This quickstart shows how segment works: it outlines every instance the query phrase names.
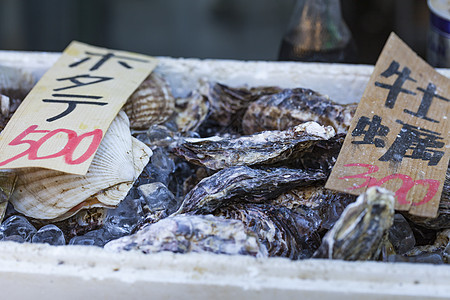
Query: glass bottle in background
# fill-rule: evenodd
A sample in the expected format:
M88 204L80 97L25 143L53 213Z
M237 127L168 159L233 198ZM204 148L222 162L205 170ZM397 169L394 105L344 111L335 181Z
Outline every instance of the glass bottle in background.
M356 47L350 31L342 18L340 0L297 0L296 6L290 21L289 27L282 40L278 59L282 61L290 60L295 61L318 62L357 63L357 58Z

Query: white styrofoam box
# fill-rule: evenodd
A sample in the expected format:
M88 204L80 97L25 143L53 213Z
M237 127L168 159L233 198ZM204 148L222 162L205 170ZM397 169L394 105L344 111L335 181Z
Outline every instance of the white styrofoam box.
M84 246L54 246L0 242L0 290L3 298L64 299L98 298L107 299L125 298L172 299L194 298L199 299L301 299L435 299L445 299L450 297L450 266L401 263L363 262L351 262L323 260L292 261L282 258L257 259L252 257L205 254L176 254L170 253L144 254L136 252L111 253L101 248ZM200 80L212 80L235 86L277 85L283 87L306 87L328 95L334 100L343 103L356 102L360 99L374 66L279 62L248 62L225 60L206 60L159 57L160 63L156 71L164 75L174 87L176 95L183 95L197 86ZM36 53L0 51L0 84L4 87L15 87L30 88L59 57L59 53ZM450 70L442 68L441 73L450 77Z

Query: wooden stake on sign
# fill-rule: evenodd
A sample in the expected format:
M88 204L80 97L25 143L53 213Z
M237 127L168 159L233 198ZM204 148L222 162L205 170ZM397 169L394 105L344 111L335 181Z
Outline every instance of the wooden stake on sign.
M109 126L127 99L156 66L157 62L154 58L139 54L96 47L74 41L64 51L62 55L50 70L49 69L24 100L0 135L0 168L9 169L31 167L47 168L74 174L85 175L102 139Z
M427 217L436 217L449 160L449 137L450 123L448 119L450 108L450 80L438 73L411 50L392 32L377 62L358 107L338 158L326 185L327 188L357 195L363 193L369 186L382 186L396 193L396 209L408 211L412 214Z

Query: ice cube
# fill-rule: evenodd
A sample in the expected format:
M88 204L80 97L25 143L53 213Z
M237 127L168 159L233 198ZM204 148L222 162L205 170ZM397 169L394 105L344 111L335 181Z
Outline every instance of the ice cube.
M17 215L13 215L3 222L0 228L1 236L2 240L11 240L20 241L17 239L11 236L18 236L22 237L24 242L30 242L33 236L37 231L36 229L25 217Z
M63 232L56 226L52 224L49 224L44 226L40 228L32 238L32 243L46 243L52 245L64 245L66 244Z
M105 219L103 228L113 237L116 238L126 235L130 234L136 226L139 221L143 216L142 208L140 199L134 199L130 197L126 197L119 205L116 209L112 209L108 210L107 216Z
M178 203L175 197L163 183L159 182L155 182L139 186L138 189L139 194L142 196L146 204L152 212L161 211L165 211L167 216L172 213L178 208Z
M103 228L97 230L93 230L81 236L76 236L72 238L69 242L69 245L76 245L95 246L102 247L108 242L112 239L111 235Z

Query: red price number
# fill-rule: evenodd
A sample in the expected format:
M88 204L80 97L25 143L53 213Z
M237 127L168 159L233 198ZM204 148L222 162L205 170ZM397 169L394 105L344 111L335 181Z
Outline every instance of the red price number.
M425 197L421 201L412 203L413 206L420 206L430 201L437 192L440 184L439 180L426 179L413 180L410 176L402 174L392 174L384 177L378 180L375 178L367 175L375 173L380 169L375 165L356 163L344 165L344 167L361 167L366 168L366 172L361 173L354 175L340 177L339 179L346 180L354 178L366 179L362 184L348 188L348 190L353 190L375 186L379 186L393 179L400 179L403 183L395 193L395 197L400 205L411 204L406 198L409 191L415 186L420 185L428 187Z
M42 160L60 157L64 158L65 163L72 165L81 164L90 158L96 151L101 141L103 134L102 130L98 129L79 135L74 131L69 129L41 130L37 130L38 125L32 125L11 141L8 145L13 146L24 144L28 144L30 146L26 150L4 161L0 162L0 167L27 155L29 160ZM66 134L67 136L67 143L62 149L55 153L38 157L38 152L44 143L54 136L61 133ZM82 141L87 138L91 138L91 142L85 151L79 157L74 159L73 156L75 151ZM46 134L37 140L24 139L31 134Z

